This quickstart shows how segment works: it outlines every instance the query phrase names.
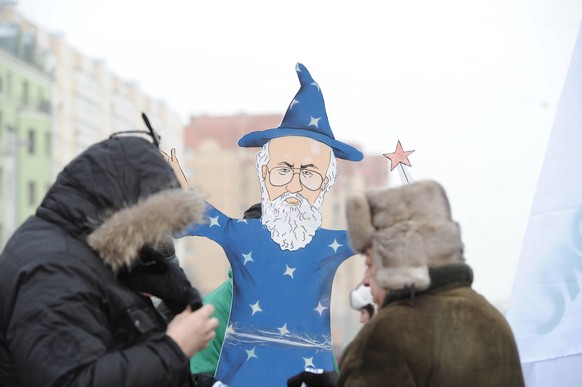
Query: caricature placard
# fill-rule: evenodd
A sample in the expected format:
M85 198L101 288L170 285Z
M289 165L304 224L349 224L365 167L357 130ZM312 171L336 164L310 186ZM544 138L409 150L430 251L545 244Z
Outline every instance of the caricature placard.
M359 150L335 139L330 127L321 90L304 65L299 63L295 66L301 87L290 104L280 125L276 128L247 133L237 142L240 147L259 147L256 164L261 194L262 216L257 219L233 219L208 203L208 223L201 225L193 225L185 230L182 236L201 236L213 240L223 248L231 266L233 279L232 305L215 378L231 386L285 386L288 378L308 367L330 370L334 369L330 323L330 308L332 284L335 273L342 262L354 254L349 245L347 231L322 228L321 208L325 194L336 181L336 157L357 162L364 157ZM179 166L173 155L167 159L175 166Z

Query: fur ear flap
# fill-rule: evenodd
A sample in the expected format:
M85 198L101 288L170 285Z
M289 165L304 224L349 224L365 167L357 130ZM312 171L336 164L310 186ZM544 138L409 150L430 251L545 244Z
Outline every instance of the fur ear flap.
M346 211L349 237L351 246L356 252L363 253L370 246L373 234L375 229L372 223L370 207L367 198L363 193L358 193L349 198L346 204Z
M417 230L417 224L409 221L397 224L393 228L382 229L376 232L373 237L373 252L377 284L383 288L395 290L413 286L419 291L427 288L430 284L427 262L427 253L422 236Z

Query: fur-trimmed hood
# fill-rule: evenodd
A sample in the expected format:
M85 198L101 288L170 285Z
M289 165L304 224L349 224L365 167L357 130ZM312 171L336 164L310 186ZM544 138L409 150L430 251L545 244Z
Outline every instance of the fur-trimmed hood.
M412 286L418 290L426 289L430 284L428 268L464 261L460 227L458 223L452 220L448 199L443 188L435 181L427 180L404 185L397 188L373 190L352 196L347 202L347 218L350 243L355 251L365 254L366 248L371 247L376 269L376 280L379 286L389 290L401 289Z
M164 242L173 234L177 233L190 224L202 222L205 206L204 201L200 194L194 191L177 188L162 191L147 198L132 206L123 209L113 214L92 232L87 239L88 244L99 253L104 262L117 272L123 266L131 268L139 257L139 253L145 245L156 246Z
M147 244L155 245L190 224L202 220L204 209L204 200L198 193L181 189L173 170L163 158L156 146L139 137L124 136L111 138L91 146L65 167L37 210L37 216L56 225L74 237L88 244L100 254L106 264L117 270L123 266L131 267L142 247Z

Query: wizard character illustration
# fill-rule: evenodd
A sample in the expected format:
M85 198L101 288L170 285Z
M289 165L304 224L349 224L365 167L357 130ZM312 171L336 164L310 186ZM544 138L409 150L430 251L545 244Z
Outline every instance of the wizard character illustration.
M330 370L334 369L330 323L330 304L333 279L337 269L343 261L355 254L349 246L347 231L322 228L321 208L325 194L336 181L336 158L359 161L364 157L359 150L335 139L329 123L321 90L304 65L298 63L295 68L301 85L278 127L246 134L237 142L240 147L259 147L256 164L260 185L262 212L261 218L232 219L208 203L206 224L194 224L186 228L180 236L201 236L213 240L223 248L232 269L232 303L215 377L232 387L251 386L285 386L288 378L308 367ZM178 175L182 171L175 165Z

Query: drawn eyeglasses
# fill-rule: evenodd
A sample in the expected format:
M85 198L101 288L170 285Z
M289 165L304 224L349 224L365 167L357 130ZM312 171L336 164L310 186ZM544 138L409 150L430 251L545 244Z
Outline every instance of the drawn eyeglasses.
M309 190L314 191L320 189L323 182L323 178L321 174L311 169L299 168L293 168L285 166L279 166L268 170L269 174L269 180L270 184L277 187L286 185L290 183L296 173L299 175L299 180L302 186L303 186Z

